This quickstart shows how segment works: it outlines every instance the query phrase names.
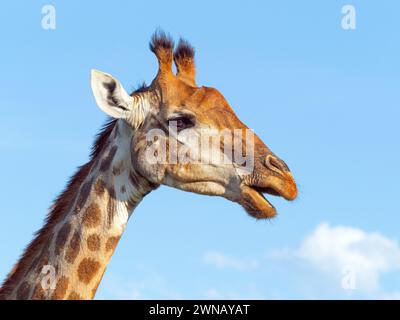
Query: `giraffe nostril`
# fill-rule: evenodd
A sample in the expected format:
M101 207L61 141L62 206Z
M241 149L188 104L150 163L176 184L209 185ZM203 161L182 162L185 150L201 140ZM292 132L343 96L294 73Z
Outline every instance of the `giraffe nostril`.
M289 171L289 169L287 165L281 160L271 155L268 155L265 159L265 163L266 167L273 171L274 171L281 174Z

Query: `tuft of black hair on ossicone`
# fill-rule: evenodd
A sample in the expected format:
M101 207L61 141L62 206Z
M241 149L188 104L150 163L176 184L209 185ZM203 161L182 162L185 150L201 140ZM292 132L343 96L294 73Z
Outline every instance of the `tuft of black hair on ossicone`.
M179 39L178 45L174 52L174 60L177 61L192 60L194 59L195 51L194 47L186 40L182 38Z
M152 52L156 54L159 49L161 49L172 50L174 46L174 42L172 38L169 34L166 34L163 30L159 29L157 29L152 36L151 40L149 44L149 47Z

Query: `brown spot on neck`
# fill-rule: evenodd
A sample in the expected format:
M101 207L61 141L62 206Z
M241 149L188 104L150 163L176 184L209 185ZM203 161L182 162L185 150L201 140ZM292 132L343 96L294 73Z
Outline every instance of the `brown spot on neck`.
M97 251L100 249L101 241L100 236L96 234L91 234L87 239L87 246L90 251Z
M83 223L86 227L93 228L97 227L100 223L101 219L101 211L99 206L97 203L93 202L88 207L85 211L82 220Z
M78 267L78 277L80 281L86 284L89 284L90 282L97 273L100 267L100 263L97 261L91 258L83 258Z
M118 242L119 242L120 236L112 236L108 238L106 244L106 250L107 252L112 251L114 251L116 246L117 246Z
M55 289L53 293L52 298L54 300L59 300L63 299L66 294L68 287L69 281L67 277L63 276L58 280L58 281Z

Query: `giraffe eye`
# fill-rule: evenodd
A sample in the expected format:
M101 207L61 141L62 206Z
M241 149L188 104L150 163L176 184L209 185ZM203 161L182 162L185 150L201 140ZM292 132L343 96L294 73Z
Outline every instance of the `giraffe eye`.
M173 128L176 126L176 128L178 132L184 129L186 129L194 126L194 120L188 117L183 116L181 117L174 118L169 120L169 126Z

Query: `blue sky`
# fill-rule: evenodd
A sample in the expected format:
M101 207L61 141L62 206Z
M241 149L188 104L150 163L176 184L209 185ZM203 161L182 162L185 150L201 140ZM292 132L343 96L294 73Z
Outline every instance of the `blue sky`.
M310 1L206 1L198 2L152 1L150 6L146 1L115 1L111 4L92 1L10 1L1 4L0 25L2 43L0 88L2 118L0 147L2 174L0 210L2 221L0 228L0 277L4 278L36 230L41 226L48 207L78 166L87 161L92 139L107 117L96 107L89 84L90 69L95 68L113 74L130 90L142 81L151 82L157 70L155 58L148 49L148 41L156 28L161 27L176 38L183 35L196 47L198 84L216 87L221 91L241 119L258 134L271 149L288 163L299 185L299 198L291 204L279 199L271 199L280 214L272 221L254 221L239 206L224 199L201 196L163 187L147 196L133 215L105 275L97 295L98 299L230 298L288 299L329 298L400 298L399 194L400 132L398 121L400 117L400 44L398 40L400 4L396 1ZM41 29L41 9L46 4L55 5L57 17L56 30ZM356 30L343 30L341 9L347 3L356 7ZM354 288L345 290L342 283L349 267L356 280Z

